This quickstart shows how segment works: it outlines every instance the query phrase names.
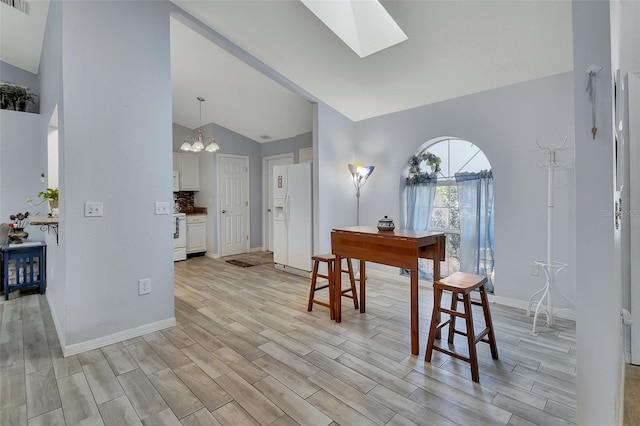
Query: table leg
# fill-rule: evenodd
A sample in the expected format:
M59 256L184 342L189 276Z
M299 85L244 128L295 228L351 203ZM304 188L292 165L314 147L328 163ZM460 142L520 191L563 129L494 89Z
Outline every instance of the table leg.
M41 253L39 261L39 267L40 289L40 293L41 295L45 293L46 285L46 247L43 247Z
M365 312L365 302L366 284L366 280L365 261L360 259L360 312L363 313Z
M418 317L419 319L418 306L418 270L414 268L411 272L410 294L411 300L411 353L414 355L418 355L419 351L419 324Z
M4 290L5 300L9 300L9 293L10 289L9 284L9 257L10 257L8 253L7 253L3 255L4 271ZM17 271L17 266L16 269Z
M445 259L440 259L440 253L442 249L442 245L444 242L444 237L440 238L437 238L436 242L436 246L434 258L433 273L433 278L434 282L439 281L441 277L440 274L440 263Z
M341 265L342 257L338 255L335 256L334 279L333 289L334 295L333 299L334 305L334 318L336 322L341 323L341 301L342 297L341 292L342 286L341 282L342 276L342 269Z

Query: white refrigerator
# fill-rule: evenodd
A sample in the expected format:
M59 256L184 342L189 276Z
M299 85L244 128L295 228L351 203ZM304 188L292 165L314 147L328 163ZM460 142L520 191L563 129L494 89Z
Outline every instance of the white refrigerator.
M301 163L303 164L282 165L274 166L273 173L273 221L274 243L274 261L276 268L284 270L296 268L288 272L311 272L312 240L312 196L311 163Z

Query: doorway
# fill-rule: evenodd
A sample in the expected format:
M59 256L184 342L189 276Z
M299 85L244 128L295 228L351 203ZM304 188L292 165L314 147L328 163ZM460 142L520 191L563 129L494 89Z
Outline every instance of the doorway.
M294 163L294 153L283 154L263 157L263 204L264 208L263 221L263 241L265 242L264 249L267 251L273 251L273 217L272 213L273 207L273 167L277 165L286 165Z
M249 196L249 160L248 156L228 155L217 155L218 183L218 203L220 210L219 242L221 256L227 256L249 252L250 247L250 238L249 213L250 209Z

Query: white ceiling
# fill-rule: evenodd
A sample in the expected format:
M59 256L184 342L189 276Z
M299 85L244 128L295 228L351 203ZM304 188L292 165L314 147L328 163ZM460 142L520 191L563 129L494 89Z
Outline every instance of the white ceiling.
M571 1L408 1L402 0L382 2L385 8L408 36L408 40L377 53L361 59L341 41L299 1L262 0L258 1L206 1L172 0L179 6L328 105L355 121L571 70L572 60Z
M221 1L174 0L177 5L313 96L355 121L572 70L571 2L559 0L545 1L508 0L504 1L430 1L406 0L384 1L383 5L410 39L361 59L339 39L300 2L295 0ZM173 121L190 128L199 126L197 95L207 100L203 105L203 124L214 122L259 142L264 142L258 137L267 133L274 140L297 135L311 130L311 108L309 103L288 91L199 35L172 19ZM0 3L0 60L37 73L49 0L30 1L32 13L26 23L20 13Z
M258 142L263 142L292 137L312 130L312 108L310 103L281 86L176 20L171 18L171 46L173 121L179 124L192 129L200 126L199 117L199 106L196 97L201 96L206 100L202 105L203 124L213 122L236 132ZM271 136L269 140L261 139L263 135Z
M30 10L28 15L0 2L0 60L35 74L38 74L41 51L49 5L49 0L28 1Z

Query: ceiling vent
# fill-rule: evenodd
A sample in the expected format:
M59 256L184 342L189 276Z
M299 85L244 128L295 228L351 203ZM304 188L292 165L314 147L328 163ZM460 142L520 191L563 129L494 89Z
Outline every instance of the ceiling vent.
M271 138L271 136L267 135L261 135L260 138L264 140L272 139Z
M26 14L29 14L29 4L27 1L23 0L0 0L0 3L3 3L20 11Z

